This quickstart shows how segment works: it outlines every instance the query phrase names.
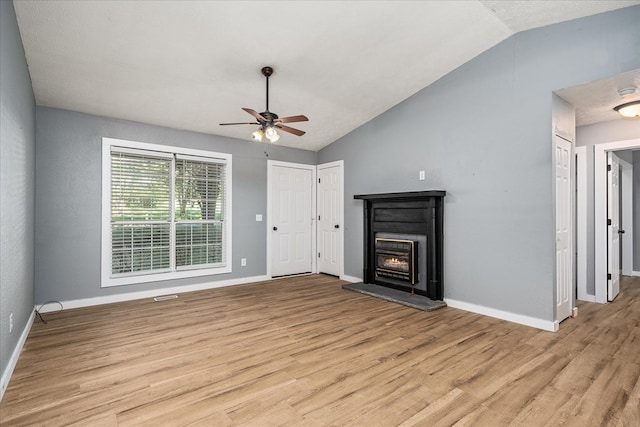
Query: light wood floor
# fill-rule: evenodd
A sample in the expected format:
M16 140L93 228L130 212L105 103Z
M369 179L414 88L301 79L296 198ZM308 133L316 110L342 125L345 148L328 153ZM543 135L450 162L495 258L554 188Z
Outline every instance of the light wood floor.
M181 294L178 300L159 302L141 300L47 314L48 325L36 320L0 407L1 426L25 425L130 426L234 425L377 426L521 425L526 426L640 426L640 279L624 278L621 295L611 304L579 303L579 317L562 322L559 333L546 332L450 308L427 313L344 290L336 278L319 275Z

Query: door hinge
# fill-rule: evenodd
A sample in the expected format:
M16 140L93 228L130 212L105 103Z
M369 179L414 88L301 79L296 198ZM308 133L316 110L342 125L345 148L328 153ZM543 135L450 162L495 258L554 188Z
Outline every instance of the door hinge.
M607 166L607 171L611 171L612 170L612 166L613 165L609 164Z
M608 226L612 225L612 221L611 219L607 219L607 224Z
M321 178L318 178L318 183L321 183Z
M318 251L318 258L322 257L321 256L321 255Z
M322 219L321 218L320 214L319 216L318 214L318 220Z
M607 275L607 280L611 280L612 278L611 274L609 272Z

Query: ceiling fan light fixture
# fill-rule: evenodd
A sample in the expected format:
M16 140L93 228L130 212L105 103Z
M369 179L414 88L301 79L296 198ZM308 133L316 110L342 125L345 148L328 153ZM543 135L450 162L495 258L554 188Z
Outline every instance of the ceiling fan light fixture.
M258 141L261 142L264 135L262 128L258 128L255 132L252 133L253 140L254 139Z
M267 127L264 134L270 142L274 143L279 140L280 137L275 128L271 126L270 126L268 127Z
M618 112L621 116L629 118L640 117L640 100L636 100L638 101L634 101L622 104L613 109Z

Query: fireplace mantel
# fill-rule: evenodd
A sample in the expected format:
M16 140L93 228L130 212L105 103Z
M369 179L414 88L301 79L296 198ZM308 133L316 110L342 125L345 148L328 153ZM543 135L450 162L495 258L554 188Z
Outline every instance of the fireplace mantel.
M375 239L377 233L398 233L424 235L427 239L427 254L426 259L421 260L420 271L424 271L427 277L426 291L415 290L433 300L443 300L443 202L446 192L440 190L407 192L354 195L354 199L363 199L364 223L364 245L363 279L364 283L370 283L400 289L396 284L375 277Z
M354 195L354 199L370 200L375 201L384 201L409 200L413 201L418 200L427 200L434 197L443 197L446 195L446 191L438 190L432 190L430 191L399 192L395 193L384 193L370 194Z

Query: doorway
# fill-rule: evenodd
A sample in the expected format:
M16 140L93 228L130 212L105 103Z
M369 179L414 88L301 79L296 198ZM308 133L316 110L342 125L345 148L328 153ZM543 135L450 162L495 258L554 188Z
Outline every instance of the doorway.
M599 303L606 303L608 299L608 289L610 280L608 275L609 262L608 248L609 232L608 217L607 178L608 174L607 167L607 158L609 152L629 149L640 148L640 139L627 140L598 144L594 146L594 195L595 209L594 213L595 229L595 301Z

